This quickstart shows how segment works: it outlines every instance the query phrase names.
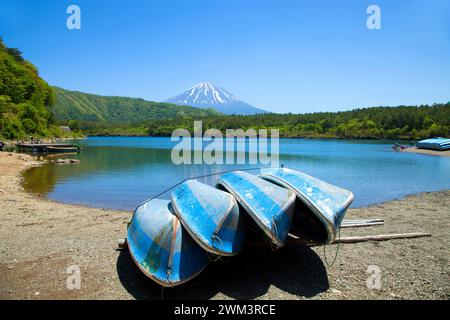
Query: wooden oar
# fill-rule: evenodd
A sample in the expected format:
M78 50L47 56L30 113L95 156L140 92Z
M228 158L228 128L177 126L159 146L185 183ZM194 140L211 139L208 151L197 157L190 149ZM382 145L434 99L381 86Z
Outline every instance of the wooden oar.
M431 237L431 233L422 233L418 232L416 233L391 234L365 236L361 236L345 237L338 239L337 239L332 243L354 243L370 241L384 241L396 239L409 239L414 238Z
M362 236L342 237L335 240L332 244L343 243L355 243L371 241L385 241L397 239L406 239L427 237L431 237L430 233L419 233L388 234L376 235ZM286 240L286 245L307 245L316 246L317 244L307 242L303 239L296 237L288 237L287 242Z

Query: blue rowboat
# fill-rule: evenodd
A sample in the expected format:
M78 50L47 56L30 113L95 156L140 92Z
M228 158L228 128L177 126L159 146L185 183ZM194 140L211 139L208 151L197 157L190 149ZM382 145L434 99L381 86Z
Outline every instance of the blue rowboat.
M294 191L298 199L294 216L292 233L301 237L309 238L309 240L319 243L330 243L334 241L347 209L353 201L353 193L349 191L335 186L300 172L285 168L261 169L261 176L262 178Z
M181 225L172 208L172 204L168 200L154 199L140 205L135 212L127 232L127 241L130 253L133 259L142 272L147 276L159 284L167 287L179 285L193 278L201 272L207 265L209 260L206 253L190 236Z
M441 151L450 150L450 139L444 138L435 138L433 139L428 139L420 141L416 144L417 148L424 149L428 149Z
M217 182L217 187L226 190L231 193L266 235L277 247L283 246L291 226L294 206L295 202L295 194L291 191L264 180L254 175L240 171L224 174Z
M205 250L211 253L218 255L230 256L235 255L241 251L244 239L244 222L239 213L239 208L234 197L230 194L195 180L188 180L175 189L172 194L172 201L175 213L182 224L192 237Z

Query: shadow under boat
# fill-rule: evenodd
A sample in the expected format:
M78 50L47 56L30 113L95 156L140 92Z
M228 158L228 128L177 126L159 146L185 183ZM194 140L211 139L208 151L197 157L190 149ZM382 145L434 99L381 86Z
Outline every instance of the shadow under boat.
M326 269L321 258L316 252L306 245L299 246L287 246L275 251L267 247L254 248L246 247L240 255L212 263L198 276L185 284L172 288L163 288L147 278L133 262L128 250L121 250L117 262L117 270L120 281L126 290L136 299L148 299L155 300L166 299L170 300L185 299L209 299L221 294L234 299L253 299L264 297L269 299L286 298L286 297L270 296L269 287L274 286L290 295L301 297L313 297L329 289L329 283ZM248 241L254 241L250 235Z

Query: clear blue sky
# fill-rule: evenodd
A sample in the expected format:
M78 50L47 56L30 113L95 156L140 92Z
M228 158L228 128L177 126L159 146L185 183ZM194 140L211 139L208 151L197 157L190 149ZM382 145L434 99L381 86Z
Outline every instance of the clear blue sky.
M0 2L0 34L8 46L19 48L29 60L37 66L41 74L50 84L69 89L100 94L138 97L158 101L164 100L199 82L209 80L233 93L250 104L275 112L291 112L296 113L345 110L356 107L443 102L450 101L450 1L446 0L344 0L340 1L260 0L82 0L13 0ZM82 29L69 31L66 27L66 8L72 4L80 5L81 11ZM369 30L366 26L366 9L372 3L381 7L381 30Z

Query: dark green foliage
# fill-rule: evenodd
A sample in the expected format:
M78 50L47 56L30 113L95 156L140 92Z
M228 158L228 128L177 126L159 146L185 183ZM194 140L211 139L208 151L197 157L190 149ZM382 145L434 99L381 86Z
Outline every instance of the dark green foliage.
M0 137L8 139L18 139L23 138L29 135L40 136L46 136L53 135L55 128L50 128L52 121L50 109L53 100L51 87L45 81L39 77L37 69L30 63L23 59L19 50L12 48L7 48L0 37Z
M66 90L60 88L54 87L56 102L52 110L55 118L58 121L78 120L83 123L93 123L98 122L99 127L107 126L111 123L120 124L134 124L146 121L170 118L201 117L221 114L213 109L203 109L164 103L152 102L141 99L124 97L114 97L102 96Z
M195 118L195 120L203 120L203 129L216 128L223 132L227 129L244 129L253 128L257 130L261 128L279 128L281 137L340 138L399 139L415 139L439 136L450 137L450 103L425 106L374 107L343 112L332 113L328 112L305 114L264 114L249 116L242 116L236 115ZM153 121L148 124L148 134L153 136L170 135L172 131L178 128L186 128L192 132L194 118L177 118L169 120Z

